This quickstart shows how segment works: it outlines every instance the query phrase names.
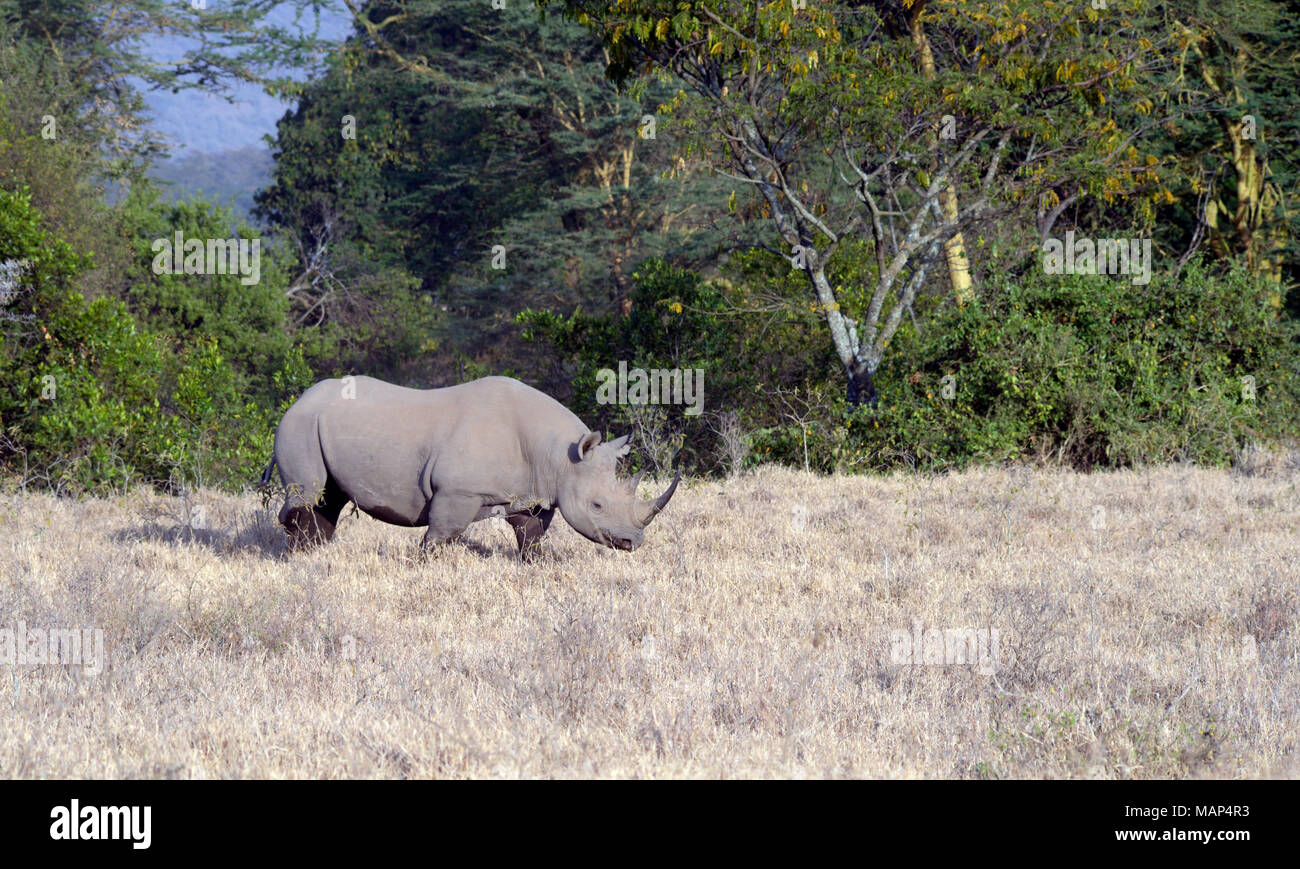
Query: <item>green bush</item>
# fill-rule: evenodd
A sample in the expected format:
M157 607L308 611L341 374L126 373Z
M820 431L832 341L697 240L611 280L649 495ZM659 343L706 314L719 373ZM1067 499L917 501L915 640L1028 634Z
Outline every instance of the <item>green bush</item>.
M126 278L128 288L124 299L133 316L151 331L169 336L177 349L194 340L213 340L238 377L232 387L268 407L279 401L271 376L274 372L295 367L298 351L287 330L289 304L285 291L288 281L282 255L267 239L261 239L259 281L247 285L240 274L153 273L155 239L172 240L177 231L186 239L261 238L256 230L240 223L229 210L196 198L175 202L162 202L154 188L138 184L121 206L123 231L134 254ZM304 369L301 380L310 380Z
M986 288L979 301L963 307L945 303L923 320L922 332L909 325L900 330L876 379L881 396L878 408L847 411L841 399L829 404L812 429L815 466L867 468L914 467L938 469L1027 458L1057 461L1082 469L1184 460L1215 466L1229 463L1245 443L1293 437L1297 434L1300 362L1294 324L1278 318L1268 300L1270 286L1239 271L1217 278L1194 266L1177 279L1156 275L1146 287L1104 277L1032 275L1020 282L1006 281ZM799 464L799 431L788 426L760 433L759 455Z
M247 398L240 376L223 357L214 339L202 337L177 345L175 339L140 326L121 301L103 298L88 302L72 287L79 272L90 264L63 241L46 233L27 195L0 191L0 261L23 263L0 308L0 464L30 485L44 485L64 493L116 491L137 482L235 484L253 479L271 451L272 410ZM279 388L302 358L288 360Z

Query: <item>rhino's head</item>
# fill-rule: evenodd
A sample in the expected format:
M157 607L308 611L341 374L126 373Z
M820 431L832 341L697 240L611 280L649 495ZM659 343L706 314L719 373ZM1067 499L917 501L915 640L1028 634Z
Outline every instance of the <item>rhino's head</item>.
M631 551L642 545L645 528L671 499L680 478L680 472L665 492L655 500L641 501L635 496L640 475L635 479L620 481L615 474L618 459L629 452L628 435L602 445L599 432L590 432L570 447L567 471L562 477L557 494L557 506L568 524L588 539L606 546Z

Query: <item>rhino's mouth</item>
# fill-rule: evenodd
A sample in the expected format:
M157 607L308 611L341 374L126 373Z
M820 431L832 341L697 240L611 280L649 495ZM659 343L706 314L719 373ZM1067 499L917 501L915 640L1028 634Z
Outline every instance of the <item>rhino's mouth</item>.
M633 551L636 547L634 541L629 538L620 537L598 529L601 540L599 541L608 547L625 551Z

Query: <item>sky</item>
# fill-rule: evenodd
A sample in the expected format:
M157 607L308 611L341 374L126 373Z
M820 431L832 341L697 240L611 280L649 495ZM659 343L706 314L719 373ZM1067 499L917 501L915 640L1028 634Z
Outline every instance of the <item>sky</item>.
M174 155L178 157L195 152L217 152L251 146L263 146L263 136L274 133L276 123L293 105L267 95L259 86L241 83L229 91L233 104L221 96L190 90L173 93L164 90L145 92L146 102L152 114L154 127L174 142ZM350 30L348 12L341 2L336 2L334 13L322 18L321 34L327 38L341 39ZM158 57L178 56L185 51L185 41L170 37L155 37L148 49ZM287 5L271 13L277 24L288 25L293 21L292 9Z

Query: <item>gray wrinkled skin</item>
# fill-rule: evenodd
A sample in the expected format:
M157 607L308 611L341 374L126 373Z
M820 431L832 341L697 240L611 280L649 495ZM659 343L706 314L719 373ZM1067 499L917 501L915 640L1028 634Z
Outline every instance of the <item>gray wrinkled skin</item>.
M527 557L558 509L570 526L594 543L630 551L643 544L644 529L675 492L677 478L658 500L638 501L634 481L619 481L615 474L617 461L629 451L627 435L606 443L557 401L517 380L492 376L444 389L415 390L366 377L325 380L308 389L286 413L276 432L273 463L288 491L280 516L292 549L331 539L341 510L349 501L376 519L403 526L427 526L424 545L453 541L473 522L500 515L514 527L522 555Z

